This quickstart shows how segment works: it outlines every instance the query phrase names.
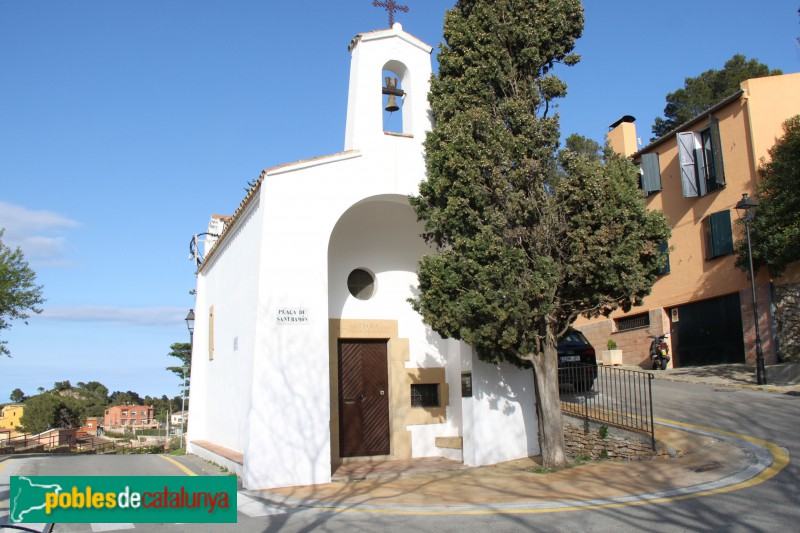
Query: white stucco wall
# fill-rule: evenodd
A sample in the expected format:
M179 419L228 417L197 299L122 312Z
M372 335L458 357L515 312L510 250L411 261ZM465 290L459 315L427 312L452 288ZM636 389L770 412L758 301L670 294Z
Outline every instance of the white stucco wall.
M352 250L347 258L335 261L335 277L343 276L344 287L336 287L333 305L329 305L328 268L329 240L338 222L351 223L345 213L365 198L379 197L404 198L416 190L420 175L399 179L393 174L381 173L382 167L394 165L394 158L367 158L358 153L339 156L297 170L283 169L267 175L261 189L265 227L284 229L263 233L256 347L254 370L253 408L250 420L250 436L246 450L245 484L249 488L299 485L328 482L330 478L330 407L328 317L338 305L342 309L331 317L394 318L407 329L413 329L413 311L405 301L416 282L414 271L421 244L399 234L387 225L381 230L392 234L395 246L383 247L381 254L368 247ZM356 212L377 218L366 222L362 238L375 241L379 232L366 227L386 219L406 229L416 223L407 205L388 201L356 207ZM351 265L365 266L378 274L379 291L367 310L360 307L361 301L342 296ZM276 314L279 308L305 309L310 319L309 323L295 326L277 325ZM393 143L414 144L416 139L392 138ZM407 257L401 249L410 247L415 251ZM357 215L351 222L357 225L363 218ZM342 241L343 250L351 245ZM413 237L420 233L414 228Z
M472 368L473 397L462 399L464 438L464 463L471 466L481 466L535 455L539 455L538 432L533 375L531 370L521 370L507 363L492 365L480 362L473 356L471 361L465 361L464 368Z
M259 244L262 235L261 212L258 202L254 202L242 216L234 231L226 239L198 279L197 300L195 304L195 331L193 346L190 398L191 421L189 434L191 439L209 441L240 452L244 451L248 432L248 420L252 388L252 372L254 355L256 298L259 279ZM214 306L214 359L209 361L209 308Z
M402 26L396 23L394 28L361 34L358 43L351 53L351 60L347 118L345 136L345 150L360 149L366 152L381 151L386 145L383 133L383 96L381 90L383 82L383 70L395 72L406 95L398 99L402 106L403 132L422 140L430 128L429 108L427 97L430 76L432 71L430 59L431 47L402 30ZM416 153L412 160L421 160L420 153Z
M328 320L329 316L328 249L333 229L351 207L365 199L384 195L404 197L415 192L425 175L421 154L425 131L429 128L426 97L430 72L430 49L396 29L375 32L354 48L345 147L352 152L268 171L260 189L266 231L263 235L256 329L253 404L250 420L250 436L245 451L245 485L250 488L303 485L330 481L330 393L328 359ZM411 137L385 136L382 131L380 84L382 70L390 59L402 64L408 77L403 87L417 96L414 104L404 104L404 118L418 118ZM378 285L387 289L366 318L379 318L391 308L400 313L400 321L411 312L388 300L414 284L412 260L402 259L402 268L390 267L367 254L359 260L372 262L380 272ZM304 309L310 322L296 326L276 325L278 309ZM362 311L344 300L339 316ZM337 268L344 272L350 265L337 260Z

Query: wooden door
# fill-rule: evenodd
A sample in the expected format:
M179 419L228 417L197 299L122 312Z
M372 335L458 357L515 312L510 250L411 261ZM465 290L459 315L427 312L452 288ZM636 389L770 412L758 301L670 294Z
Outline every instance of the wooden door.
M390 454L387 348L386 340L340 340L338 349L339 353L339 396L340 430L340 455L344 457L378 455L386 455Z

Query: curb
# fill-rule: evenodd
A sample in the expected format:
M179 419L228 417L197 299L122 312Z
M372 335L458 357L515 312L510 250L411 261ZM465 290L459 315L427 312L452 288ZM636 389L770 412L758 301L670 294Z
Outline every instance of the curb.
M738 490L762 483L778 474L789 462L788 453L773 443L750 437L726 432L720 430L665 420L657 420L656 424L722 441L741 450L750 460L735 471L715 480L679 488L607 498L525 501L476 505L426 506L406 506L399 504L377 505L373 504L333 502L310 498L300 498L284 496L266 491L242 490L243 494L285 510L304 508L320 511L373 513L381 514L436 515L478 514L522 514L560 512L659 503L700 497Z
M701 380L693 381L690 379L681 379L677 377L670 376L669 374L663 375L656 374L655 380L661 380L679 383L685 383L697 385L706 385L715 388L723 388L737 390L749 390L773 393L787 393L791 392L793 386L775 385L762 385L750 384L728 383L730 382L717 383Z

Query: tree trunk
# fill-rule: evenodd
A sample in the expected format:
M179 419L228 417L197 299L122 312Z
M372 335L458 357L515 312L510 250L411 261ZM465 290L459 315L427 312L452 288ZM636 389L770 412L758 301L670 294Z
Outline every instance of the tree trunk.
M568 462L565 450L557 371L558 367L558 361L555 340L546 344L544 352L541 356L532 358L534 369L534 377L537 394L537 409L539 420L541 454L544 468L559 468L565 466Z

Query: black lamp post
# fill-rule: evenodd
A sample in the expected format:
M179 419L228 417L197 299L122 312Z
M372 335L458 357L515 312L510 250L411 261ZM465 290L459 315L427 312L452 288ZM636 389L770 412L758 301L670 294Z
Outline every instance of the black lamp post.
M182 408L181 419L181 439L180 437L181 448L184 448L184 438L186 414L185 406L186 396L186 373L190 368L186 366L182 366L183 380ZM195 316L192 308L190 309L185 319L190 336L190 349L193 348L193 336Z
M190 309L185 319L186 325L187 323L187 328L190 334L190 338L193 342L193 336L195 317L193 310L194 309Z
M753 200L749 198L747 193L744 193L742 198L735 206L740 220L742 220L745 225L748 251L749 267L751 285L753 301L753 309L756 340L756 380L758 385L766 385L766 377L763 354L759 330L757 300L756 302L755 274L753 264L750 229L750 224L755 217L755 210L757 203Z

